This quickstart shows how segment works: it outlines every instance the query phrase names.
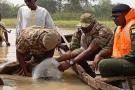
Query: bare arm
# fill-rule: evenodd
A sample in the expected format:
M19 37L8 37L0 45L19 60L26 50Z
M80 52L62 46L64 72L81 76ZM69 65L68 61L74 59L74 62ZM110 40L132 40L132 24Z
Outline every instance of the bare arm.
M76 57L74 58L74 62L77 63L82 62L80 61L88 59L88 57L91 57L97 53L101 48L99 45L100 44L98 44L94 41L93 41L86 50L85 50Z
M28 73L25 61L25 60L24 56L25 58L24 54L21 53L16 50L16 53L17 59L20 65L22 70L21 74L25 76L30 76L30 73Z
M58 67L60 71L64 71L68 69L68 68L72 66L76 63L78 63L84 60L86 60L86 58L87 58L94 55L99 49L100 51L100 47L98 43L97 45L94 41L89 45L88 49L85 50L73 59L72 58L73 64L68 63L65 59L65 62L62 62L60 66Z

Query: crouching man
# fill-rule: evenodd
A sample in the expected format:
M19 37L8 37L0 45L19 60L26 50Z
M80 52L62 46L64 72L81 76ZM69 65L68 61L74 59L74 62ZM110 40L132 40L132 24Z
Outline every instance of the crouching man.
M61 37L60 36L57 32L57 31L53 29L49 29L36 26L31 26L33 27L29 27L23 30L19 36L17 37L16 44L16 51L17 61L19 62L12 63L4 67L0 72L2 74L17 74L25 76L31 76L32 70L35 66L36 66L41 62L47 58L52 57L53 57L54 52L55 48L59 45L61 41Z
M19 71L19 74L27 76L30 76L31 75L31 71L32 71L30 67L29 69L29 64L35 66L45 59L45 58L52 57L54 53L55 47L56 47L60 44L61 40L61 39L60 35L55 31L57 30L50 29L46 29L34 27L30 27L28 28L21 33L21 35L17 38L16 47L16 51L17 59L21 67ZM27 56L32 56L28 58Z

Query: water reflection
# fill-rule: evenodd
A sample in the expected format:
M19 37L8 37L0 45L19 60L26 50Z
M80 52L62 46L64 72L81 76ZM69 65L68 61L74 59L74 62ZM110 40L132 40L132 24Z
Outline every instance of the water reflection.
M3 90L15 90L17 88L15 87L7 86L3 86Z
M47 81L43 80L37 81L32 81L32 78L30 77L26 77L14 75L0 75L0 76L4 81L5 85L4 86L0 86L0 90L77 90L75 89L80 90L93 90L90 87L85 84L81 82L81 80L77 78L76 74L71 70L67 70L64 74L62 79L58 81ZM3 47L0 47L0 63L4 62L4 63L8 63L16 60L15 47L15 39L16 39L15 35L15 31L14 29L10 29L13 31L9 34L9 41L11 44L11 46L9 47L5 47L3 44ZM0 65L0 69L2 66L3 65ZM3 64L4 67L5 64ZM57 55L59 54L54 54Z
M0 47L0 61L2 58L6 58L7 57L8 49L8 48L4 46L5 47Z

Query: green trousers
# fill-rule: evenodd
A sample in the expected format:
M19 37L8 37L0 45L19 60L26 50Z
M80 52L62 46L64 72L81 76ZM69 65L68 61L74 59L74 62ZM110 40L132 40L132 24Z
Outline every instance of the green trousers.
M135 75L135 61L134 63L132 62L126 61L128 60L120 59L116 59L110 58L108 59L104 59L99 62L98 67L99 65L99 70L101 74L102 77L106 77L119 76L131 76Z

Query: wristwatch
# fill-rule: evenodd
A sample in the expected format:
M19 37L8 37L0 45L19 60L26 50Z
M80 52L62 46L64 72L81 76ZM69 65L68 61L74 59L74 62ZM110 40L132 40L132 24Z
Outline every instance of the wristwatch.
M67 62L71 65L75 64L76 63L72 60L67 60Z

